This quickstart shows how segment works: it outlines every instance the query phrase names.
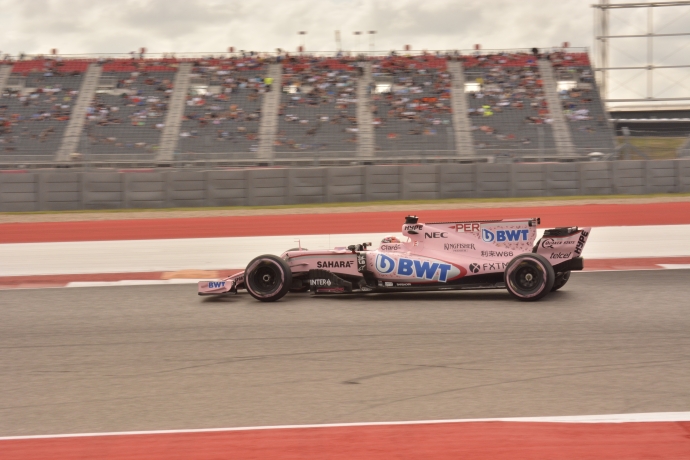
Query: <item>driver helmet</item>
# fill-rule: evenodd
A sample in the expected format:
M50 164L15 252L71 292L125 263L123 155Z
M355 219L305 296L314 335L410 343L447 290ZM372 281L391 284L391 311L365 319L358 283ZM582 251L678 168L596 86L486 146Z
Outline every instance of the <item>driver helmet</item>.
M400 243L400 240L395 236L390 235L383 238L381 242L384 243Z

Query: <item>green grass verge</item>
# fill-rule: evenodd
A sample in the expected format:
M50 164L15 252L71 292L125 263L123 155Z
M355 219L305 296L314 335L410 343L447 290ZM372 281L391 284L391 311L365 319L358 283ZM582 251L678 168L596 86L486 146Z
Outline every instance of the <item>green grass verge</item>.
M534 202L547 202L587 200L607 201L625 199L654 198L669 198L685 196L690 196L690 193L668 194L628 195L594 195L572 196L489 198L467 198L432 200L410 200L388 201L357 202L325 203L289 205L261 206L208 207L180 208L122 209L98 210L50 211L20 212L2 212L0 215L59 214L123 213L153 212L164 213L178 211L206 211L239 210L259 210L304 209L358 207L362 208L380 206L408 205L412 206L432 204L470 204L493 203L503 203L507 205Z

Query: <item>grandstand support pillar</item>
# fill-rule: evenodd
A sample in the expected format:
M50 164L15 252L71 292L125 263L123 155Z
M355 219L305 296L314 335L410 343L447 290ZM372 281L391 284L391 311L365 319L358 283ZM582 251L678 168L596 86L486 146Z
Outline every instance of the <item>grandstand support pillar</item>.
M469 117L467 100L465 94L465 85L464 70L461 62L451 60L448 64L448 69L451 75L451 91L452 117L453 121L456 155L466 157L475 157L476 153L472 137L471 124Z
M87 110L93 99L99 83L102 72L102 67L98 64L93 63L89 65L80 88L76 101L72 107L69 121L62 139L61 145L56 153L55 158L55 162L66 162L70 160L70 155L76 153L86 120L86 116Z
M173 91L169 103L159 148L155 161L159 163L171 162L173 161L179 138L179 133L186 104L192 70L192 63L186 62L179 65L173 84Z
M272 78L271 90L264 94L261 112L261 118L258 136L259 140L257 156L261 160L272 162L275 155L274 146L277 133L279 120L278 115L282 90L282 64L278 63L268 65L267 78Z
M0 65L0 91L4 90L6 87L11 74L12 66L13 65Z
M370 104L369 89L373 80L372 75L370 62L362 62L362 68L363 72L357 83L357 118L358 138L357 157L362 158L373 158L375 155L375 143L373 119Z
M538 64L543 83L543 89L548 103L548 107L552 122L552 130L557 153L559 155L572 155L576 154L567 120L564 115L561 100L558 94L557 85L552 66L551 61L545 60L539 60Z

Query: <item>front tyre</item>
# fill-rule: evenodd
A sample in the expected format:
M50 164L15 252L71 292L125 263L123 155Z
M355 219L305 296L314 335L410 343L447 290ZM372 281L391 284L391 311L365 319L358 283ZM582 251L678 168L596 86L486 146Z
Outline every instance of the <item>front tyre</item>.
M568 271L566 272L558 273L555 278L555 281L553 287L552 286L551 292L555 292L561 288L566 284L570 277L571 273L572 272Z
M272 302L280 299L287 293L292 283L292 273L290 268L286 261L279 257L272 255L262 255L252 260L248 265L245 272L245 286L248 292L256 299L265 302Z
M505 270L505 282L508 290L512 296L522 301L535 301L540 299L550 292L554 286L555 278L555 274L552 265L541 255L534 253L525 253L517 256L510 261Z

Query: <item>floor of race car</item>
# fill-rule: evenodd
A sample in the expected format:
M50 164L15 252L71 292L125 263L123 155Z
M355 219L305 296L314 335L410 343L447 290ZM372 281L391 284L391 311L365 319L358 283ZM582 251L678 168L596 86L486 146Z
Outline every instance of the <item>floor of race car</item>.
M537 303L516 302L504 291L451 292L313 297L308 294L290 295L276 304L260 304L246 294L220 299L199 298L189 294L189 286L150 286L0 291L0 349L0 432L3 436L61 433L100 432L381 421L690 411L690 354L690 316L688 312L690 270L575 273L564 289Z

